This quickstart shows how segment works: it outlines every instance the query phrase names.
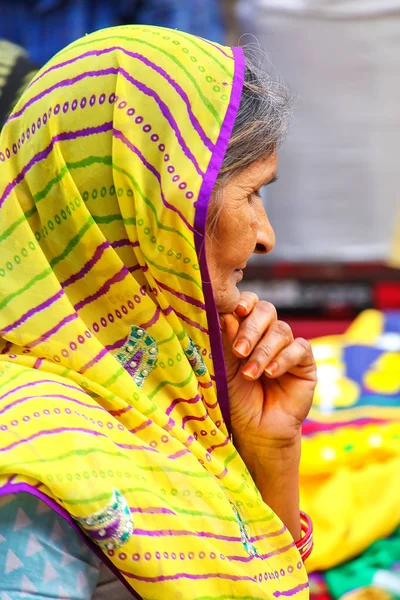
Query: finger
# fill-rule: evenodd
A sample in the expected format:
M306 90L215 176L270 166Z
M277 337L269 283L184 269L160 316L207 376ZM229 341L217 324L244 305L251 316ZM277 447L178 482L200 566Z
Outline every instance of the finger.
M230 314L224 314L219 317L224 321L221 327L223 335L222 334L224 345L228 344L231 349L232 344L236 337L239 329L240 322L238 317L234 314L228 313Z
M292 344L294 338L290 327L287 323L278 320L272 323L264 335L251 354L249 359L242 371L243 375L247 378L251 379L255 379L261 376L268 365L270 365L281 352Z
M237 307L234 311L241 317L245 317L253 310L255 306L259 301L257 294L247 291L245 291L240 293L240 299Z
M277 315L275 307L270 302L260 301L255 306L251 313L241 323L235 340L233 345L233 349L236 355L241 358L247 357L254 349L257 344L265 334L266 330L273 322L277 320Z
M271 378L277 378L287 373L298 375L307 376L316 380L316 366L315 361L310 343L306 340L302 338L296 338L291 344L282 350L266 368L264 371L267 376Z

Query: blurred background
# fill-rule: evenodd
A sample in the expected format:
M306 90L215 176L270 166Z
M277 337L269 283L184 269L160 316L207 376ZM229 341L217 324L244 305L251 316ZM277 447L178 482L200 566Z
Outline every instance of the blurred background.
M367 598L400 599L400 307L400 151L400 0L113 0L0 0L0 129L17 98L38 69L58 50L88 32L119 24L142 23L173 27L226 44L259 44L266 53L265 68L276 70L297 96L291 131L279 154L279 179L263 197L278 240L272 256L255 258L246 271L245 285L275 304L281 317L290 323L295 335L312 339L320 378L315 405L305 426L301 475L302 507L312 515L315 527L315 550L308 563L312 599Z

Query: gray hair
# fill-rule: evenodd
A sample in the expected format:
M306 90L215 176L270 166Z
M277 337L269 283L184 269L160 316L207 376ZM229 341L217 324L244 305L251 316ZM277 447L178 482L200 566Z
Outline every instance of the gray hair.
M293 104L293 96L287 87L278 77L274 77L263 69L258 56L253 58L254 53L252 47L245 49L246 61L242 94L240 104L231 136L221 169L217 179L217 184L224 182L230 176L239 172L263 156L267 156L273 154L286 137ZM255 54L260 55L259 50Z
M284 140L288 130L294 98L287 86L276 76L274 77L262 68L262 55L258 47L254 54L254 48L248 46L245 50L246 62L241 100L227 150L217 178L210 202L207 221L207 234L213 238L216 231L220 213L222 208L221 195L222 188L229 178L243 170L262 157L272 155ZM252 59L255 53L257 60Z

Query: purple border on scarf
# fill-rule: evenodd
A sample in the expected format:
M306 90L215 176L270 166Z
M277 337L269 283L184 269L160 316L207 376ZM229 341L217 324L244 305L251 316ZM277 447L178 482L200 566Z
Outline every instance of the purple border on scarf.
M142 600L142 597L138 595L136 591L129 585L125 578L121 578L121 574L111 561L96 544L87 537L68 512L60 506L57 502L35 487L25 483L15 484L9 483L0 489L0 497L11 494L24 493L28 493L38 498L44 502L73 528L79 535L83 541L97 556L118 578L121 581L136 600Z
M244 78L245 58L241 47L232 48L235 64L231 98L212 157L205 174L196 205L195 222L195 244L201 272L210 340L216 381L217 395L223 417L228 430L230 433L230 413L226 374L219 320L208 270L205 249L205 230L208 206L211 195L226 152L240 103Z

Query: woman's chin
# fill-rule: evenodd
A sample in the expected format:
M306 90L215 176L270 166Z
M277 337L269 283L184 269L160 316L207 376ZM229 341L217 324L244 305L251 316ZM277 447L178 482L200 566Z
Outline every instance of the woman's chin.
M240 290L234 285L228 290L224 290L225 293L220 295L216 292L215 298L217 310L219 314L227 313L231 313L235 311L239 302L240 298Z

